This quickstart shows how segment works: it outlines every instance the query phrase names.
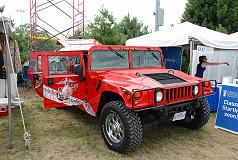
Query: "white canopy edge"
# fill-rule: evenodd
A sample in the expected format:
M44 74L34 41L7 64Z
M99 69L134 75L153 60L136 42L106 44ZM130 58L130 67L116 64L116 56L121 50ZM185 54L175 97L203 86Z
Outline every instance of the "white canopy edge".
M164 28L159 31L155 32L142 36L127 40L125 45L132 46L155 46L166 47L179 46L188 45L189 43L189 39L192 38L199 40L202 44L210 47L224 49L238 49L238 39L230 38L229 35L215 31L212 30L207 28L192 24L192 23L188 22L184 22L175 26L169 27Z
M231 34L228 36L232 39L236 41L238 40L238 32Z

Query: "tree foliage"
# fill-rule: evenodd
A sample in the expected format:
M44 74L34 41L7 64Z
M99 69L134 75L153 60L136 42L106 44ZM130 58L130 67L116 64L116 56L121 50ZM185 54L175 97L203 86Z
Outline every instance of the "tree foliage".
M17 41L21 57L21 62L23 63L29 60L30 45L29 44L29 32L30 28L29 24L25 24L23 25L19 25L21 26L17 27L13 33L14 39Z
M116 24L114 16L107 10L103 8L99 11L99 15L98 15L94 18L94 22L90 23L86 28L86 30L85 37L89 38L93 38L97 40L103 44L116 44L120 43L120 38L117 33L116 30Z
M182 22L186 21L215 30L225 33L230 33L237 32L238 30L238 23L237 19L238 15L238 1L226 0L204 0L200 1L196 0L188 0L188 2L186 5L186 7L181 20Z
M123 18L121 22L117 25L118 31L123 37L124 38L122 42L122 44L125 44L125 41L131 38L132 38L144 35L149 33L148 31L148 27L143 25L143 23L139 22L137 18L135 17L131 18L131 17L129 14Z
M37 37L41 37L46 38L46 40L37 40L37 51L41 52L44 51L54 51L58 50L58 46L57 46L55 41L50 39L51 38L51 35L47 34L49 33L43 30L37 30L37 34L36 32ZM48 37L49 39L47 39Z
M25 24L23 25L19 25L21 26L17 27L13 33L14 39L17 41L20 53L21 58L21 62L23 63L27 61L29 61L30 47L30 36L29 38L30 32L30 26L29 24ZM38 40L37 43L37 51L52 51L56 50L57 47L55 42L50 40ZM36 35L39 37L49 37L49 36L45 31L41 30L37 30L37 31Z
M80 39L84 38L84 37L83 33L81 29L78 29L74 31L74 35L71 35L67 38L70 39Z
M99 15L98 15L94 18L94 22L91 23L87 26L85 36L87 38L93 38L97 40L103 44L125 44L126 39L132 38L143 35L148 33L148 28L147 26L143 26L143 23L140 23L137 18L132 18L129 14L122 19L119 23L116 23L116 20L114 16L107 10L103 8L99 11Z
M238 23L237 19L238 15L238 1L236 0L217 0L217 8L218 26L219 29L219 25L222 27L229 33L237 32L238 30Z
M4 12L5 6L1 6L0 9L0 14L2 14Z

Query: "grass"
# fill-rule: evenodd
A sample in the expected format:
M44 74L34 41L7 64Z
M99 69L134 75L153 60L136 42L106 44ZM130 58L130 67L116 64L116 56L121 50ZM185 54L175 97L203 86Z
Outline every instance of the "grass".
M31 134L31 144L28 149L24 146L23 135L23 128L21 122L19 109L13 109L13 149L10 150L6 148L7 144L7 118L0 118L0 159L25 159L88 159L119 160L123 159L130 160L135 160L139 159L143 160L148 159L180 159L185 160L196 159L229 159L238 160L238 136L224 131L215 129L214 127L215 113L212 114L208 124L199 131L195 131L175 126L170 123L163 123L152 130L148 130L144 132L142 145L140 149L127 155L119 154L108 149L104 143L101 134L98 118L94 118L76 108L56 109L51 109L45 110L43 107L43 100L35 94L33 90L27 91L21 88L21 94L25 100L24 109L25 120L28 128Z

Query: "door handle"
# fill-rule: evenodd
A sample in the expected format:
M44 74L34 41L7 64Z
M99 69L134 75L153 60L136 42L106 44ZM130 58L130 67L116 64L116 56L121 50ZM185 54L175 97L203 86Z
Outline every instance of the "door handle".
M53 86L54 84L54 80L55 79L51 78L46 79L48 80L48 86Z

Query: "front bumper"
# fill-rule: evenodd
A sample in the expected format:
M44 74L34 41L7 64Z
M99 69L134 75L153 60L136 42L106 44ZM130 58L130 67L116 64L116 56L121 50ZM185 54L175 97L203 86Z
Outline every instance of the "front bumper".
M132 95L132 104L131 109L134 111L150 110L150 109L154 110L155 109L157 110L161 108L167 108L171 106L177 107L178 109L178 106L182 106L188 103L188 104L196 102L200 99L206 96L213 95L212 89L207 89L204 84L207 82L209 82L214 81L216 86L217 84L215 80L211 80L209 81L203 81L196 84L184 86L169 88L153 88L141 90L135 90ZM135 101L134 95L138 92L146 92L149 91L153 91L154 99L154 104L152 105L146 106L141 106L139 107L135 105ZM164 96L163 100L162 101L157 103L156 100L155 93L158 91L162 91ZM195 86L199 86L199 93L195 95L193 93L193 89Z

